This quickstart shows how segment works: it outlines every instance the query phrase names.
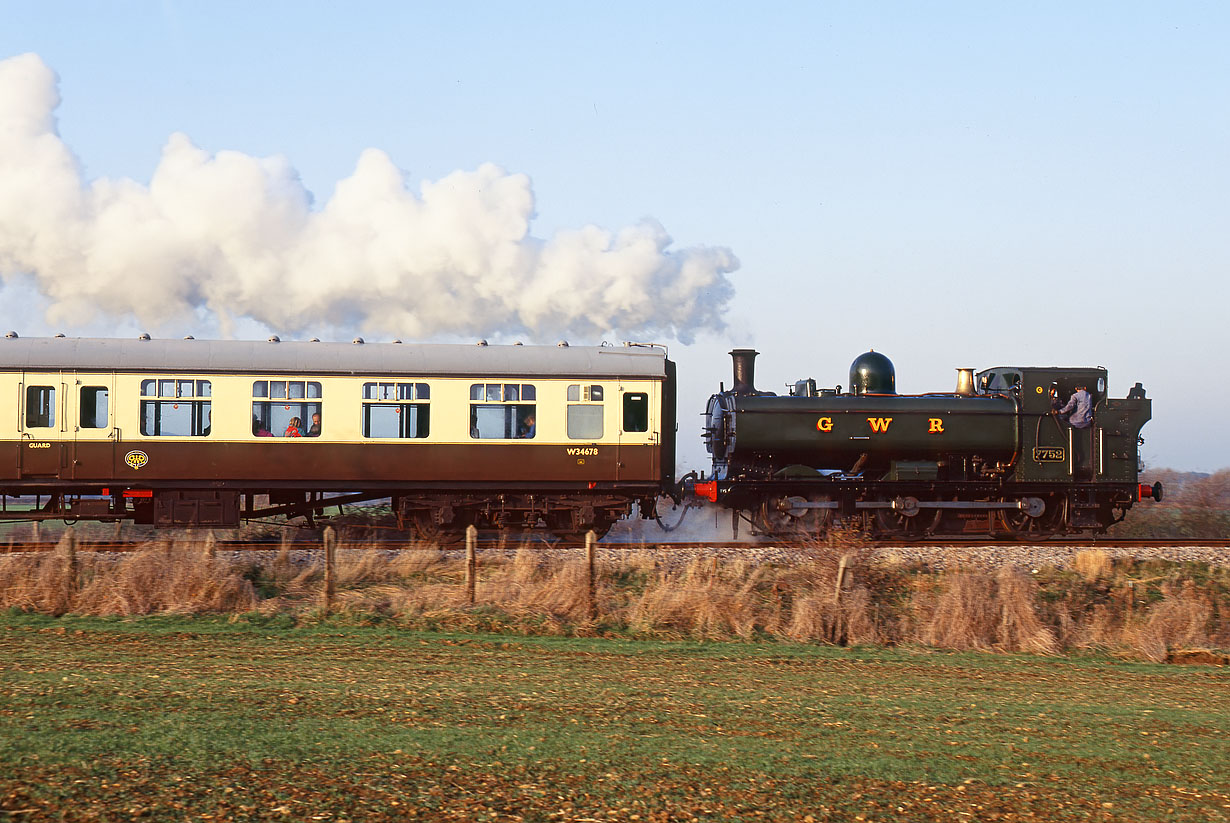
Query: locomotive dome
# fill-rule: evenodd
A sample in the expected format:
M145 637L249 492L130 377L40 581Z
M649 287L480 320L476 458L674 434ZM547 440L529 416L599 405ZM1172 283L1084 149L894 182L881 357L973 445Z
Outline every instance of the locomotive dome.
M856 358L851 365L849 374L850 390L854 395L873 394L895 394L895 370L891 361L883 354L870 350Z

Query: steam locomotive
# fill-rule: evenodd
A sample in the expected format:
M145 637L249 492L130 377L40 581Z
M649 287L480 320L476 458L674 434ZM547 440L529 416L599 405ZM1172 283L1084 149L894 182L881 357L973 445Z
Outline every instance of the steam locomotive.
M821 533L836 521L883 536L910 537L971 532L1030 535L1106 530L1140 499L1161 499L1163 487L1138 484L1140 429L1151 418L1151 402L1138 382L1124 399L1109 398L1105 368L999 367L979 371L959 369L955 392L897 395L895 368L886 356L872 350L854 359L849 371L849 389L818 387L813 379L798 380L784 397L754 388L755 350L732 350L734 383L708 399L703 439L712 458L712 475L694 484L695 493L733 511L765 534ZM1087 388L1093 403L1093 423L1087 428L1074 427L1058 411L1079 387Z

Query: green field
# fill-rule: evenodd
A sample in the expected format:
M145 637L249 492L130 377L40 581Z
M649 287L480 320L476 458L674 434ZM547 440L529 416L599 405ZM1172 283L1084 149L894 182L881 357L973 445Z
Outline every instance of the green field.
M0 621L0 819L21 820L695 820L1230 820L1230 678L1224 668L1126 663L1109 659L986 655L898 649L853 650L792 644L704 643L425 633L331 622L297 628L288 620L153 617L127 621L6 614Z

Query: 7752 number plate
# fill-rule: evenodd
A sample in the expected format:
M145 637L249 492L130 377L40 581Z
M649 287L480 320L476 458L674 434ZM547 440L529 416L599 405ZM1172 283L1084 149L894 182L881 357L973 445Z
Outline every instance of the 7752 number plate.
M1066 459L1066 449L1063 447L1035 447L1033 450L1033 458L1035 462L1043 463L1052 462L1064 462Z

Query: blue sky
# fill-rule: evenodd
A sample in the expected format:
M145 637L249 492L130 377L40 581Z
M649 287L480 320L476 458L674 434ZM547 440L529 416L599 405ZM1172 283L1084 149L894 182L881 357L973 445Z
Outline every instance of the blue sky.
M801 376L844 385L850 360L870 347L894 359L901 391L949 390L960 365L1105 365L1118 397L1139 379L1156 401L1143 452L1150 465L1209 471L1230 465L1229 387L1220 375L1230 339L1221 303L1229 260L1230 8L1223 4L734 3L513 4L509 3L0 3L0 59L33 51L59 76L58 134L80 161L86 180L127 178L147 185L173 132L206 151L284 158L319 204L327 202L367 148L381 149L403 171L411 188L490 163L532 181L534 238L596 225L615 233L650 216L674 239L674 249L727 248L738 258L722 331L696 329L690 346L668 340L684 374L680 440L694 444L704 397L729 375L728 348L751 345L762 351L757 383L773 390ZM129 333L142 325L130 316L72 325L41 319L45 303L20 277L4 287L0 325L28 333ZM696 444L683 454L692 469L704 459ZM239 333L261 333L261 324L240 321Z

